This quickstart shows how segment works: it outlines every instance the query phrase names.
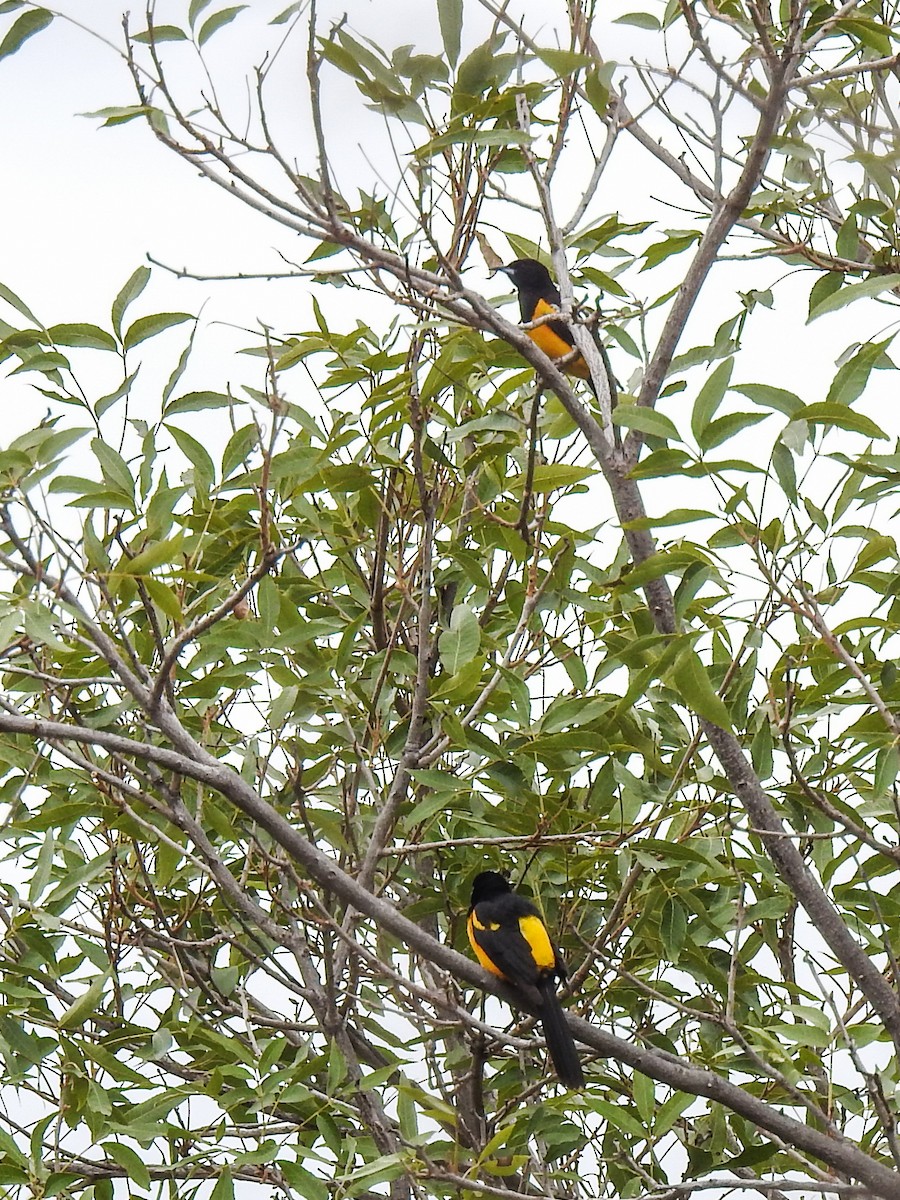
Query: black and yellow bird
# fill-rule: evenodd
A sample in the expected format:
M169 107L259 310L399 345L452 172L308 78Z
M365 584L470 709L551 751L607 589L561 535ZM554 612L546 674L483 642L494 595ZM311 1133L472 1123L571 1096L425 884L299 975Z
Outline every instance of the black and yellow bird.
M478 874L474 880L467 922L468 937L476 957L486 970L516 987L538 1010L548 1051L560 1081L569 1088L580 1089L585 1083L580 1059L556 992L556 980L567 978L565 965L554 947L538 910L532 902L512 890L507 880L497 872L488 871Z
M505 266L498 267L497 271L506 275L517 289L521 320L525 323L531 323L561 308L561 296L547 268L536 259L519 259ZM532 341L551 359L559 359L571 354L575 347L575 341L570 326L563 320L550 319L527 331ZM561 367L564 372L586 381L596 396L597 392L587 363L581 354L577 353ZM609 376L610 388L614 386L603 346L594 335Z

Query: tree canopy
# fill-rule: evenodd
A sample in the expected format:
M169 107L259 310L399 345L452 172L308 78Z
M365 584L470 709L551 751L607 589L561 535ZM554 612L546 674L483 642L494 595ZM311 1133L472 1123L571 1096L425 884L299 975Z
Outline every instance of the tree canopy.
M255 387L204 387L201 315L148 307L150 266L128 264L105 326L31 309L26 280L0 283L0 361L30 382L50 414L0 448L0 799L5 847L0 972L0 1185L5 1195L378 1197L671 1197L736 1184L782 1200L793 1189L900 1197L898 897L898 550L892 530L900 478L891 347L900 274L898 15L882 0L674 0L615 15L587 0L518 12L494 0L434 0L432 44L373 38L361 5L331 24L309 3L223 7L194 0L126 22L120 54L128 99L93 115L111 142L133 120L190 169L268 219L298 295L296 328L261 320L240 349L256 366ZM571 968L566 1003L588 1080L584 1091L562 1090L548 1066L527 1000L480 969L466 947L465 916L474 875L500 869L538 903ZM533 257L551 266L594 392L536 347L496 266ZM16 0L0 5L0 60L26 54L39 70L43 33L64 15ZM759 336L775 320L790 331L794 360L784 373ZM245 36L246 74L232 75ZM147 389L144 366L167 382Z

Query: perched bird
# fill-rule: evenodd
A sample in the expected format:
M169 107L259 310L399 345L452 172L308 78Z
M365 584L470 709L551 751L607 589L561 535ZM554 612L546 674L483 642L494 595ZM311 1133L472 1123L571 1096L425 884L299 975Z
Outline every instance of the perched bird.
M506 275L517 289L522 321L527 324L561 308L561 296L546 267L536 259L519 259L507 265L499 267L497 271ZM570 354L576 345L570 326L563 320L549 320L527 331L533 342L551 359L558 359ZM563 371L586 381L596 396L596 390L587 364L580 352L562 367ZM595 337L609 375L612 380L605 352L599 340Z
M531 901L513 891L507 880L497 872L487 871L477 875L473 883L467 926L469 941L478 960L485 969L519 989L528 1000L538 1008L547 1047L560 1081L569 1088L578 1089L584 1087L584 1077L579 1056L556 993L556 979L565 979L567 975L565 965L553 945L537 908Z

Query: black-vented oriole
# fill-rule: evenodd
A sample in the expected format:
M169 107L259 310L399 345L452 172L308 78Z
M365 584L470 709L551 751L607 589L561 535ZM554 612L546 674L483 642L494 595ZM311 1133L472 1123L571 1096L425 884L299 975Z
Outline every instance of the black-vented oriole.
M561 296L546 267L536 259L518 259L507 265L499 267L497 271L506 275L517 289L520 307L520 315L523 323L530 323L561 308ZM562 320L549 320L527 331L533 342L551 359L559 359L571 353L576 346L569 324ZM596 396L596 390L587 364L580 352L562 367L563 371L586 381ZM598 340L598 347L606 362L606 356Z
M565 964L554 947L538 910L531 901L513 891L507 880L497 872L487 871L477 875L473 883L467 926L468 937L476 957L485 969L519 989L530 1002L537 1007L549 1053L559 1079L565 1086L575 1089L584 1087L584 1077L579 1056L556 993L556 980L567 977Z

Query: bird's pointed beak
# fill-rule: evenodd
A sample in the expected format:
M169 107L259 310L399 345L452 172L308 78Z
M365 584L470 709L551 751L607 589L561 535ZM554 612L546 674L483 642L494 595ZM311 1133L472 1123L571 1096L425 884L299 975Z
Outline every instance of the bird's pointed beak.
M511 272L508 266L501 265L490 270L490 274L493 278L496 274L501 273L505 275L509 278L511 278Z

